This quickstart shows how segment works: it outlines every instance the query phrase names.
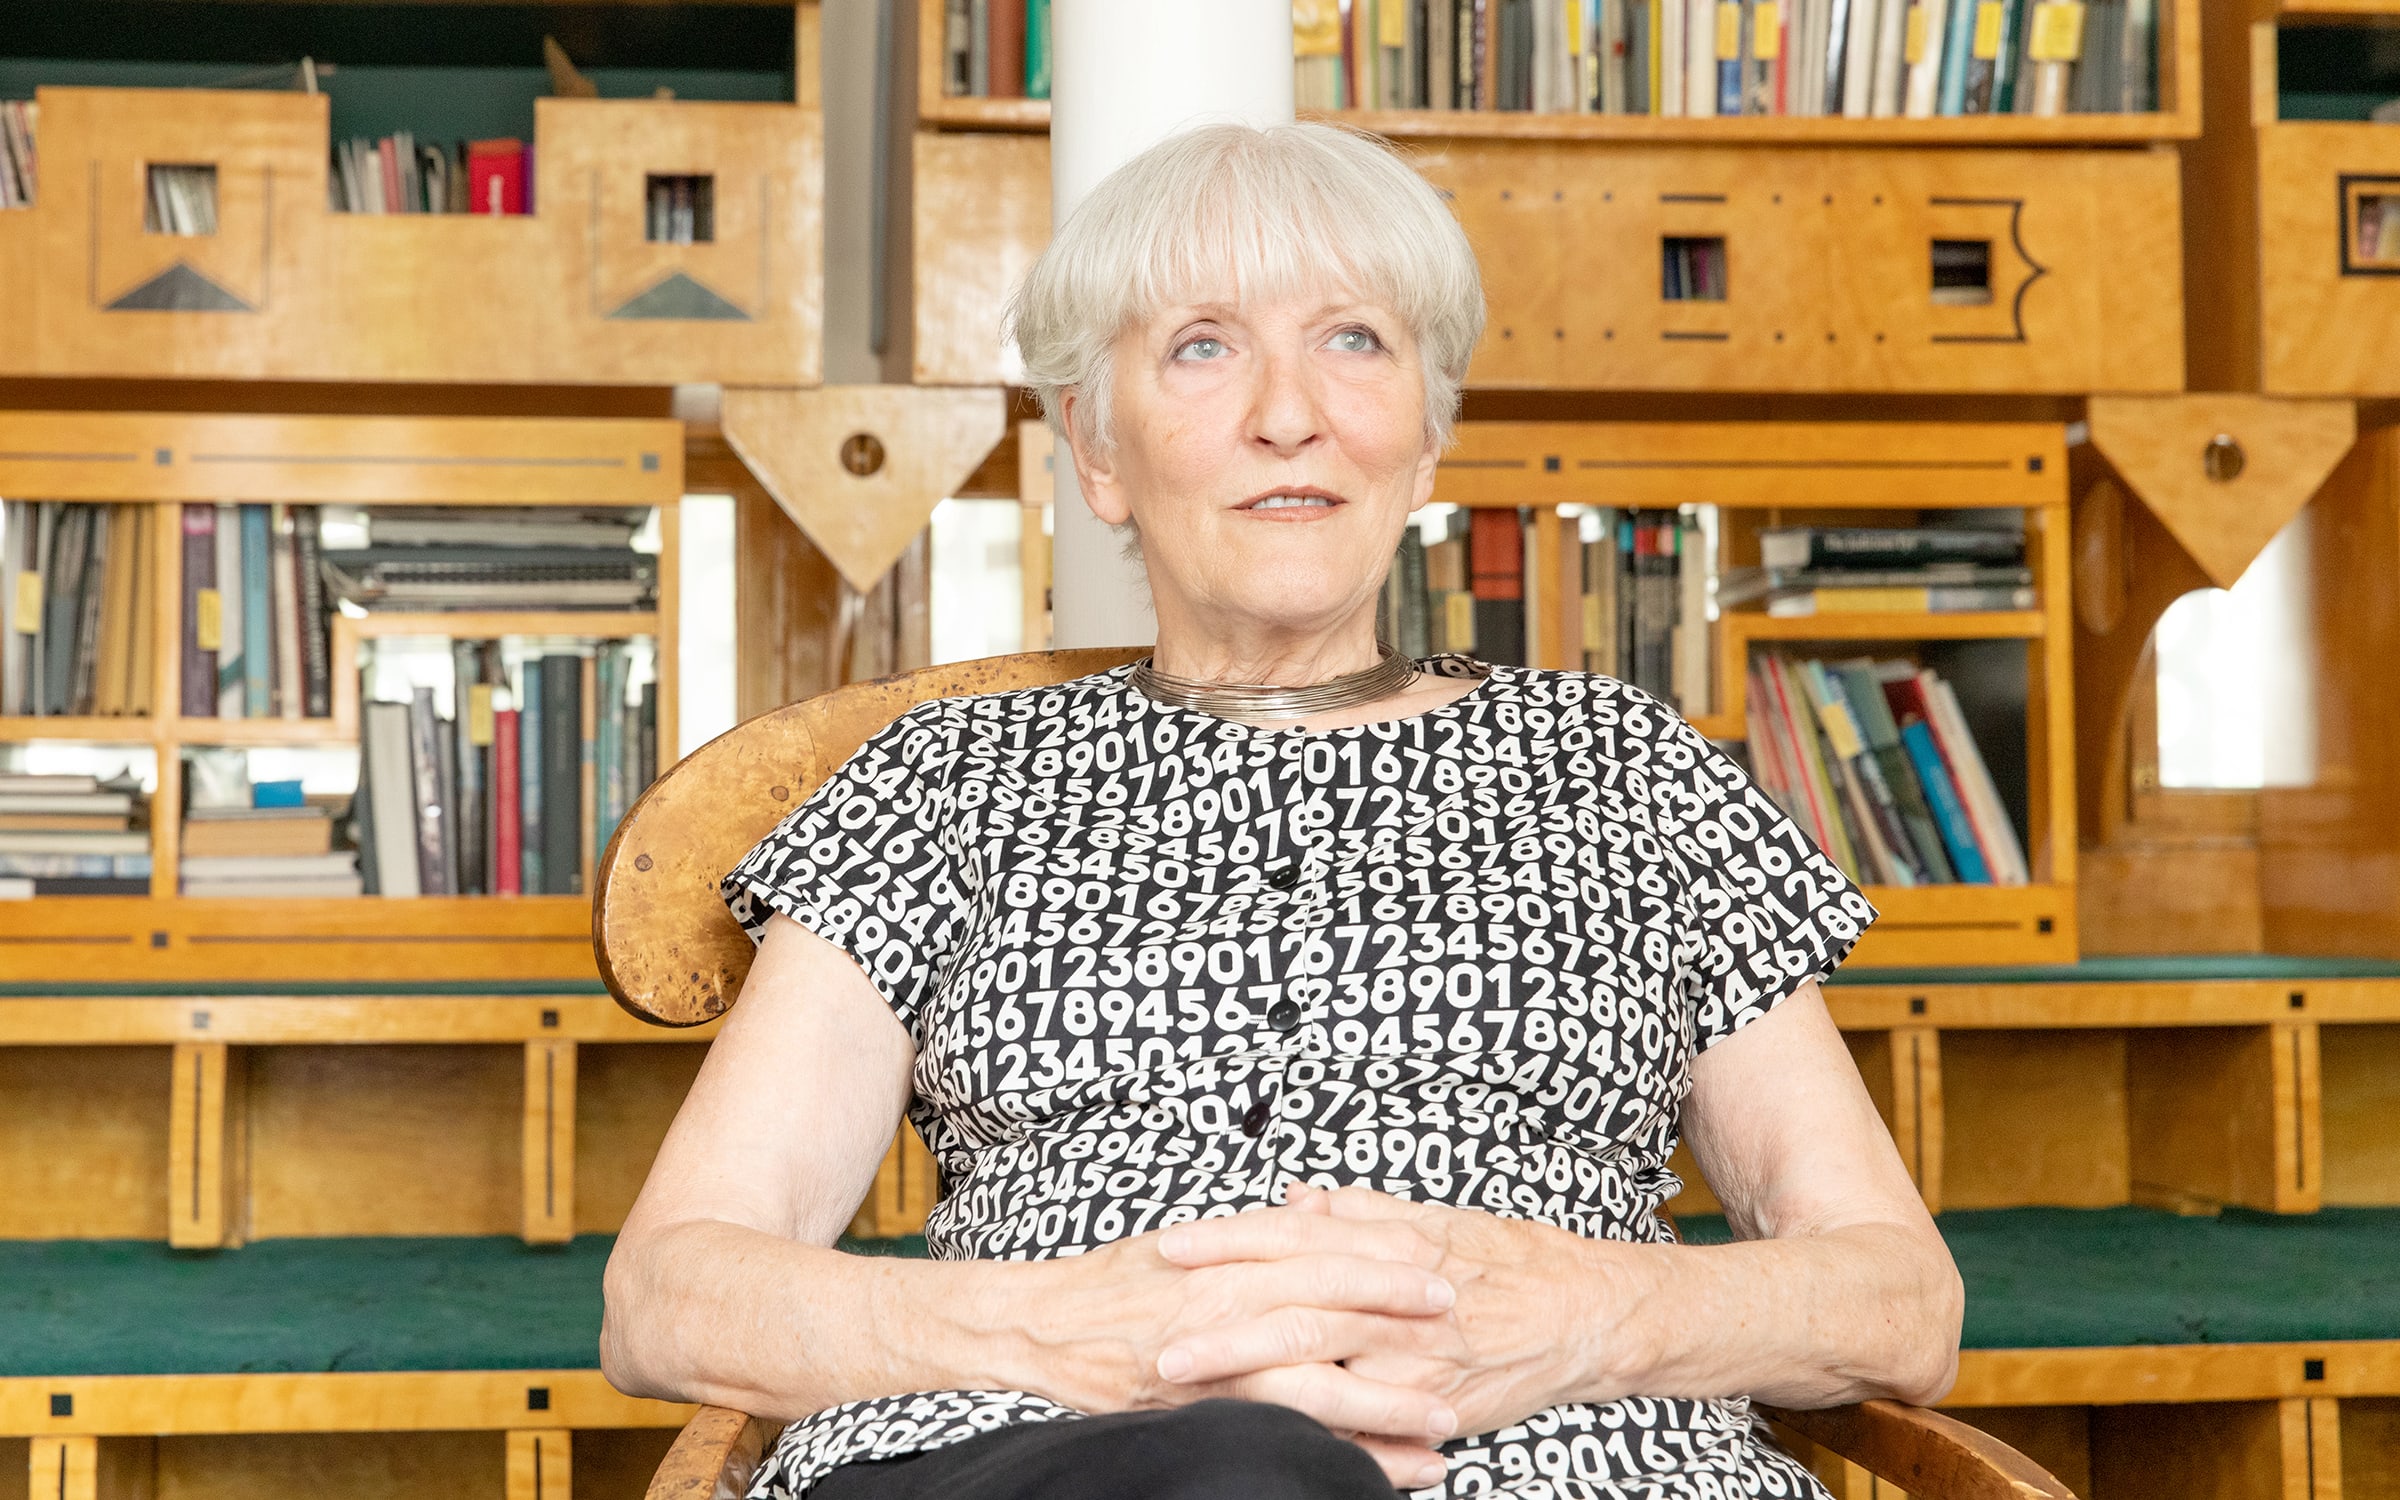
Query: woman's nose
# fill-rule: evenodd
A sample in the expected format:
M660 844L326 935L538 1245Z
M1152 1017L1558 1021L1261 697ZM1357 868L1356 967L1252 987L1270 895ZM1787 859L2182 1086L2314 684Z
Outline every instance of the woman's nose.
M1324 411L1304 359L1292 354L1270 353L1255 364L1259 378L1252 405L1252 438L1281 454L1297 453L1323 434Z

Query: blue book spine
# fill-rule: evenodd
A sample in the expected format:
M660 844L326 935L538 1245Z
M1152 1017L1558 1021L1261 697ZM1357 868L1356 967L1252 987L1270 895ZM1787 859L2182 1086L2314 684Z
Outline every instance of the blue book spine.
M1961 883L1989 885L1993 883L1953 781L1924 720L1913 717L1900 728L1901 739L1923 789L1955 871Z
M520 865L520 891L528 896L545 892L541 836L542 816L541 788L542 782L541 666L536 659L521 663L521 690L518 698L520 745L519 755Z
M1722 116L1737 116L1744 113L1743 86L1743 60L1751 50L1745 43L1755 15L1755 0L1746 0L1738 8L1732 59L1719 55L1717 66L1717 113ZM1724 40L1720 29L1719 41Z
M1937 113L1945 117L1965 114L1966 92L1978 5L1977 0L1952 0L1946 16L1937 97Z
M273 629L269 508L263 504L245 504L240 507L243 608L242 658L246 717L261 718L272 716L272 643Z

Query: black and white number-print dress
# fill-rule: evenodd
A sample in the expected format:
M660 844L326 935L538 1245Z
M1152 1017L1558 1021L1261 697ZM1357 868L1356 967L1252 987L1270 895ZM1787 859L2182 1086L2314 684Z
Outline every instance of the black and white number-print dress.
M935 1258L1037 1259L1068 1255L1183 1220L1275 1205L1292 1178L1540 1220L1588 1237L1671 1243L1657 1209L1680 1188L1667 1166L1693 1057L1838 963L1874 914L1862 895L1723 753L1655 699L1605 676L1483 665L1454 654L1427 659L1426 671L1485 679L1456 701L1409 719L1319 732L1261 730L1142 698L1119 668L1062 685L921 704L871 740L725 878L729 907L756 938L778 910L846 950L874 981L918 1046L909 1116L940 1165L943 1191L925 1230ZM1821 1496L1813 1478L1755 1432L1746 1400L1637 1399L1550 1407L1506 1428L1449 1439L1447 1477L1415 1496L1551 1499ZM1028 1391L952 1390L853 1400L786 1428L750 1494L788 1500L845 1462L906 1456L1015 1422L1073 1419L1082 1413Z

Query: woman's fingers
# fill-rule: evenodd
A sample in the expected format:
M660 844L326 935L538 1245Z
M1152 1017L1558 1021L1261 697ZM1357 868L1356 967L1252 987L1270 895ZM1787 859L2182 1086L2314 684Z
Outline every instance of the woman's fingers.
M1439 1458L1430 1445L1452 1435L1457 1419L1446 1403L1426 1392L1365 1379L1329 1362L1277 1366L1225 1382L1226 1392L1247 1399L1272 1402L1302 1411L1333 1430L1386 1441L1422 1464Z
M1259 1208L1174 1226L1159 1235L1156 1250L1167 1262L1187 1268L1245 1260L1276 1260L1310 1252L1334 1252L1411 1264L1431 1269L1440 1264L1444 1250L1407 1220L1340 1218L1320 1209L1297 1207Z
M1428 1488L1438 1483L1447 1472L1448 1460L1435 1449L1359 1433L1350 1439L1374 1457L1397 1490L1408 1491Z
M1379 1314L1352 1312L1311 1305L1287 1305L1250 1319L1208 1327L1182 1334L1162 1350L1156 1366L1161 1377L1178 1384L1208 1384L1283 1365L1339 1362L1386 1345L1392 1331Z

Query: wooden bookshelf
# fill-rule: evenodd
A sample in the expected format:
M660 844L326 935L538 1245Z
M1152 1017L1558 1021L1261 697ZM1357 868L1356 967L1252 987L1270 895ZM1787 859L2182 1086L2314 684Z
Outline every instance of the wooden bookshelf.
M1696 118L1512 111L1346 109L1302 112L1304 117L1348 124L1397 140L1493 139L1720 144L2124 145L2192 138L2201 128L2199 101L2201 0L2171 0L2158 8L2159 110L2138 114L1986 115L1926 119L1756 116ZM918 119L921 126L946 131L1046 133L1051 125L1049 100L960 96L944 92L943 0L918 0ZM2395 0L2306 0L2360 11Z
M2283 21L2400 21L2400 4L2390 0L2256 0L2248 7L2211 7L2206 16L2207 129L2185 152L2186 233L2193 288L2191 375L2195 388L2255 391L2276 396L2400 396L2400 364L2390 353L2400 342L2400 246L2388 247L2373 261L2361 256L2357 223L2364 199L2400 196L2400 130L2375 123L2283 120L2278 82L2278 31Z
M1557 541L1543 542L1543 517L1565 504L1669 511L1690 504L1715 505L1723 517L1720 564L1756 561L1754 531L1765 524L1904 524L1916 514L1949 509L2006 509L2022 514L2038 604L2033 610L1970 614L1871 614L1778 619L1743 608L1721 612L1712 630L1713 703L1694 725L1713 740L1747 740L1745 678L1753 645L2022 641L2025 690L2026 848L2033 883L2019 887L1956 885L1868 888L1881 915L1850 961L1860 967L2071 962L2077 950L2074 703L2070 653L2066 448L2058 426L2034 423L1760 422L1554 423L1469 421L1436 480L1436 500L1472 507L1531 508L1538 522L1528 572L1534 615L1526 625L1530 666L1568 667L1566 611L1581 605L1541 586L1555 571Z
M0 342L0 375L663 385L685 381L814 386L822 365L822 130L819 112L799 105L580 99L538 100L533 144L535 212L523 215L334 213L327 206L330 113L322 94L45 87L39 91L42 191L33 209L0 213L0 298L31 311L29 335ZM146 163L199 160L217 167L218 233L197 238L144 232ZM706 174L717 182L713 241L676 245L647 239L644 179L651 174ZM177 278L215 303L208 311L147 308Z
M177 502L651 505L660 511L659 608L634 613L569 611L391 612L332 620L331 717L215 720L180 716L181 546L156 546L153 713L137 717L0 719L0 742L77 741L150 749L158 765L151 805L152 878L148 897L49 897L0 904L0 940L26 971L73 981L299 980L335 973L359 979L591 979L588 900L582 896L359 898L257 901L179 895L182 752L186 746L349 746L358 744L358 662L363 643L390 637L652 639L656 649L661 763L674 759L677 515L682 486L682 425L659 420L234 416L157 413L0 412L0 494L49 500L147 502L162 537L173 526Z
M2184 364L2177 160L2165 151L1850 146L1795 147L1446 138L1422 143L1413 164L1446 195L1480 256L1489 316L1467 377L1472 389L2014 395L2180 390ZM1048 141L1037 135L923 132L915 137L915 379L922 384L1007 385L1015 377L1004 361L998 318L1007 292L1050 238ZM1661 285L1660 245L1670 235L1723 238L1731 274L1723 301L1668 300ZM1931 299L1931 254L1936 239L1985 245L1988 301L1957 306Z

